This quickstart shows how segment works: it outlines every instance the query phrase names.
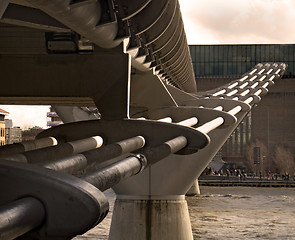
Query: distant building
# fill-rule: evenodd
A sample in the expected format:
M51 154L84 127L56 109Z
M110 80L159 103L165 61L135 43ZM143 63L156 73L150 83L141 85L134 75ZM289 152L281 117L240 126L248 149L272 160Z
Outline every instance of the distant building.
M22 131L22 141L28 141L35 140L35 138L38 134L44 130L43 128L36 126L34 127L33 127L29 129Z
M2 109L0 109L0 146L5 145L5 116L9 114L8 112Z
M47 126L50 127L57 126L63 123L62 121L57 114L53 109L54 108L50 107L50 112L47 112Z
M13 127L13 124L11 119L5 119L5 140L6 144L10 144L17 143L22 141L22 129L19 127Z
M267 167L266 171L270 170L274 171L275 166L272 164L271 160L274 150L277 146L281 146L295 157L295 130L294 126L295 118L295 44L226 44L224 45L189 45L191 54L193 67L195 72L198 90L199 92L210 90L221 86L238 78L260 62L282 62L287 63L288 67L284 74L283 78L277 81L269 90L268 94L264 96L262 101L251 111L223 146L221 151L223 160L227 163L227 167L232 168L244 168L247 151L247 147L258 139L264 145L266 150L261 164Z
M101 117L101 116L97 108L95 107L77 107L77 106L70 110L78 113L79 112L80 112L79 115L81 117L80 120L80 121L88 119L100 119ZM59 117L52 107L50 107L50 111L48 112L47 113L47 126L50 127L59 126L57 125L63 124L63 122ZM81 112L81 115L80 114Z

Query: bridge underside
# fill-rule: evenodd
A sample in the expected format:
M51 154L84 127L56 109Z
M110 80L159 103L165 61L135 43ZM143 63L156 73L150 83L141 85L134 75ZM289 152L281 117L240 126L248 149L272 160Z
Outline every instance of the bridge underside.
M109 239L193 239L184 195L236 127L276 80L281 77L287 65L281 63L269 63L259 64L239 79L211 91L196 93L196 85L178 3L174 0L153 1L149 0L133 1L118 0L92 1L46 1L40 0L6 1L0 3L0 67L3 86L0 90L0 104L17 104L52 105L65 124L41 132L35 141L0 147L0 190L6 193L0 197L0 231L7 240L20 236L24 239L69 239L90 229L103 220L108 211L108 202L102 191L112 187L117 196ZM101 119L83 108L97 106Z

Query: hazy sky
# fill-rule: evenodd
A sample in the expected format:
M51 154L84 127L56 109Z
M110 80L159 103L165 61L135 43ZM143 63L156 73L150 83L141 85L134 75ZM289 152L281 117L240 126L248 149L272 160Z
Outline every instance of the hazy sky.
M295 0L179 0L187 36L189 44L245 43L295 43Z
M188 41L189 44L206 44L247 43L295 43L295 0L179 0ZM31 106L8 106L0 105L0 107L9 112L8 118L13 120L14 126L21 126L22 128L36 126L46 127L46 114L49 110L49 107Z

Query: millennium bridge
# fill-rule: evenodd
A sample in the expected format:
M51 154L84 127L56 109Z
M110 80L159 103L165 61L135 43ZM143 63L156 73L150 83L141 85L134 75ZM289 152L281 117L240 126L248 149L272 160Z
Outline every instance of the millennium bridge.
M198 177L234 130L243 119L268 91L269 87L282 76L286 68L285 63L260 63L236 80L211 91L198 92L178 1L172 0L1 0L0 5L0 63L1 77L0 104L51 105L65 124L45 130L35 140L0 147L0 239L70 239L91 229L103 221L109 210L108 200L103 192L111 187L116 194L116 198L109 235L109 239L176 239L193 239L185 195L193 185L198 192Z

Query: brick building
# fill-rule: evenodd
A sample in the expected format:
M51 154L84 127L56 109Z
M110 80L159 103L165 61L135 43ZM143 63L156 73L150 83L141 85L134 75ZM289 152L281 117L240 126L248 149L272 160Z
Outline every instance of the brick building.
M189 46L191 51L192 61L195 72L198 89L198 91L206 91L221 86L238 78L258 63L263 62L283 62L289 65L282 79L276 82L269 90L268 94L263 99L248 115L227 141L222 148L222 159L228 163L228 165L234 168L245 167L244 162L252 153L249 146L259 145L263 151L261 151L261 161L265 168L274 171L273 161L275 148L280 147L295 157L295 129L293 125L295 121L295 44L246 44L244 45L193 45Z
M0 146L5 145L5 117L8 113L8 112L2 109L0 109Z

